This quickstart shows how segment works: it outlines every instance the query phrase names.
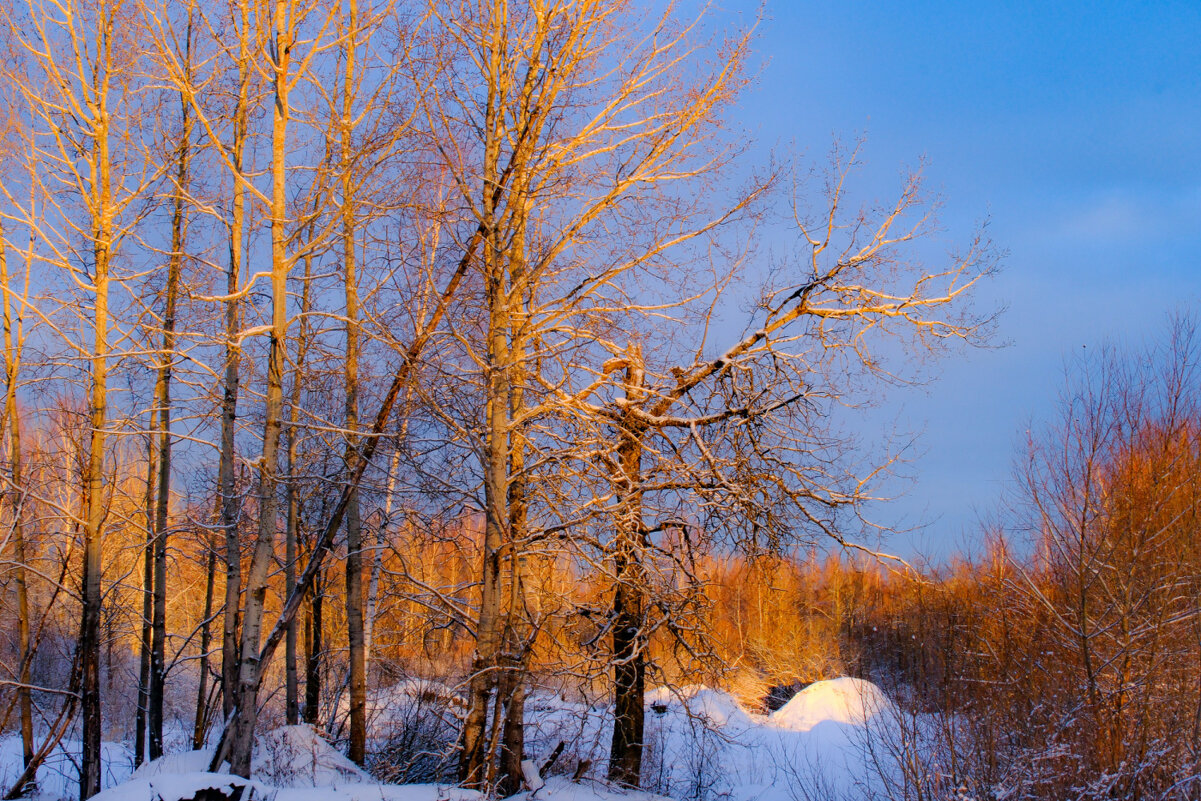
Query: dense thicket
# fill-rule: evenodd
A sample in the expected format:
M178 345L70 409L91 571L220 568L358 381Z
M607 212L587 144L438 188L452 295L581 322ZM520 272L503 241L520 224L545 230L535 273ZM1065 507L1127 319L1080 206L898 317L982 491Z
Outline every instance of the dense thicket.
M1016 471L1014 495L984 554L923 575L903 572L791 569L791 581L806 587L799 599L821 634L796 638L814 650L808 675L848 669L890 685L908 704L902 734L881 745L907 757L906 798L1004 794L1010 798L1193 798L1201 743L1200 557L1197 536L1201 496L1201 411L1198 407L1197 338L1192 319L1175 319L1165 337L1145 350L1111 348L1072 361L1056 415L1030 437ZM739 632L728 652L749 653L756 664L770 664L753 645L762 634L779 639L771 622L748 625L726 614L722 620ZM759 589L746 593L738 581L726 583L738 601L732 608L763 622ZM794 656L786 664L806 664Z

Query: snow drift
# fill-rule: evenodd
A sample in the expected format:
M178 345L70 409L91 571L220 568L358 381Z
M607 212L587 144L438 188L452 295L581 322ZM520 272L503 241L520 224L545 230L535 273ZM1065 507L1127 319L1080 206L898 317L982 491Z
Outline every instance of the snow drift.
M815 682L798 693L785 705L769 716L768 721L776 727L799 732L808 732L820 723L827 721L861 726L865 725L880 715L886 715L893 711L892 703L878 686L869 681L847 677Z
M250 781L231 775L205 772L213 754L211 750L192 751L168 755L141 766L128 781L96 796L97 801L185 801L208 789L229 796L238 788L244 788L243 797L268 798L278 801L478 801L479 793L440 785L380 785L321 737L311 726L300 725L280 728L256 738Z
M748 714L730 693L697 684L675 690L665 687L658 688L646 694L646 703L654 713L682 712L690 716L702 718L712 726L737 726L746 727L752 725L752 720Z

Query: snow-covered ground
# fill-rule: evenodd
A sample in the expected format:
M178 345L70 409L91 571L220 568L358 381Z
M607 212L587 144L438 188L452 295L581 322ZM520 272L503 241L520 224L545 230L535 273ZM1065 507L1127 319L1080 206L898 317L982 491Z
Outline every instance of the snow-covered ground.
M57 801L62 798L78 799L78 759L82 744L77 740L63 740L47 757L38 772L38 799ZM102 744L102 787L111 787L127 780L132 772L133 752L121 744L106 742ZM23 771L21 742L19 736L7 736L0 739L0 795L8 790Z
M541 764L561 742L564 752L547 783L518 801L652 801L656 794L681 801L802 801L820 798L860 798L885 788L898 769L889 747L902 717L884 693L870 682L844 678L812 684L770 716L748 712L727 692L698 685L677 689L660 688L647 694L647 744L643 773L645 792L618 791L599 780L605 775L611 711L607 706L571 703L549 693L532 693L527 705L527 749L533 764ZM444 784L382 784L357 767L307 726L281 728L258 738L250 781L205 771L211 754L207 751L177 752L132 771L132 754L122 746L106 743L103 801L171 801L194 798L202 789L229 790L240 784L248 787L243 797L288 801L473 801L479 794ZM417 719L445 709L453 696L436 685L404 684L376 694L371 703L372 730L387 736ZM76 743L67 742L39 773L38 800L47 801L77 797ZM9 786L20 770L19 740L10 736L0 741L0 785ZM435 714L432 736L438 735L438 721L450 718Z

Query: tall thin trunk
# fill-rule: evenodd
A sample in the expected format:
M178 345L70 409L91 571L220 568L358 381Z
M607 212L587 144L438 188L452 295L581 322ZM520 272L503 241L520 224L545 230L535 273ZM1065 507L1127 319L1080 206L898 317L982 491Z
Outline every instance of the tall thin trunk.
M644 740L644 706L646 666L643 629L646 585L641 556L643 529L642 513L641 464L645 427L628 417L619 426L618 461L621 474L618 478L619 511L617 515L614 548L615 586L614 590L612 636L615 706L608 775L610 782L629 787L639 787ZM627 356L626 397L628 402L635 403L644 397L644 376L639 349L632 346Z
M175 187L171 227L171 250L168 263L162 346L159 369L157 402L159 421L158 485L156 503L154 558L153 647L151 654L151 665L148 719L149 731L149 757L154 760L163 755L163 711L166 675L165 655L167 630L166 613L167 553L169 516L171 459L171 388L176 336L175 328L186 224L185 211L185 197L188 181L191 129L190 104L181 93L181 135L177 157ZM190 6L185 43L185 76L190 79L190 44L192 24L192 10Z
M346 364L345 427L348 433L348 451L357 459L359 339L359 316L356 267L356 225L355 176L353 172L352 121L358 27L358 13L356 0L349 0L345 52L345 69L340 130L342 252L344 267L346 315ZM345 576L350 698L349 707L350 730L348 757L361 766L365 760L366 732L366 672L364 638L362 539L359 494L355 488L349 496L346 513L347 557Z
M143 548L142 613L139 647L139 673L137 707L135 713L135 767L145 762L147 741L151 667L153 644L153 608L155 573L154 566L155 534L155 495L158 473L157 469L158 449L154 440L154 432L158 429L157 406L152 403L149 416L147 444L147 469L143 505L146 523L146 535Z
M90 201L94 299L93 316L93 344L91 360L90 425L88 453L82 483L84 494L84 546L82 580L82 608L79 644L82 676L82 752L80 778L80 798L86 800L100 791L102 730L100 672L102 541L105 514L103 478L107 415L109 276L115 212L111 192L111 168L109 146L108 69L112 62L113 9L106 7L100 9L100 29L97 33L98 63L95 72L96 85L92 94L91 145L91 193Z
M30 692L32 656L26 569L27 559L23 518L24 497L22 467L21 426L16 403L16 393L19 374L21 334L15 331L10 299L11 290L7 259L7 249L2 228L0 228L0 285L5 291L3 302L3 325L6 387L4 416L9 433L10 477L9 498L15 563L14 567L18 614L18 642L20 665L18 673L19 686L17 690L22 748L23 768L29 768L34 758L32 701Z
M521 433L512 428L522 405L525 309L529 278L526 272L524 242L530 177L525 168L531 157L532 89L541 73L540 52L536 52L527 68L516 126L526 128L514 136L506 103L512 77L507 49L508 7L498 2L490 22L486 71L488 90L483 129L482 209L481 228L484 233L484 286L487 314L485 383L485 530L480 577L481 600L460 767L460 781L471 787L493 786L499 778L502 793L520 790L520 763L523 757L524 665L510 653L504 656L503 676L496 676L506 639L513 649L524 650L524 633L519 619L521 542L525 526L525 485ZM509 566L508 617L505 616L505 561ZM492 722L488 723L489 694L497 689ZM506 166L502 167L502 153L512 146ZM503 752L496 758L498 744Z
M200 654L199 675L192 744L193 749L200 749L204 747L209 722L209 652L212 642L211 622L215 597L215 584L217 553L217 546L210 536L207 546L204 615L200 631Z
M508 522L509 414L509 310L503 242L497 229L499 198L493 190L498 184L502 117L498 86L489 87L487 102L483 186L484 272L485 300L488 311L487 361L484 373L485 411L485 456L484 460L485 522L480 575L480 602L475 651L468 691L468 707L463 729L459 771L460 784L479 789L489 784L492 761L489 732L488 710L496 681L495 666L501 646L502 550ZM492 75L499 75L503 58L502 31L494 31L489 54Z
M265 401L262 450L259 468L259 522L254 551L247 576L238 675L237 701L227 753L231 772L249 778L261 672L260 652L264 611L278 518L278 462L283 402L282 379L287 343L287 283L290 261L287 252L287 175L285 163L289 112L288 101L292 34L288 0L276 0L274 7L274 39L272 51L274 88L272 143L271 266L272 317Z
M286 454L288 476L286 489L285 574L285 590L289 595L295 588L295 568L297 557L297 541L296 516L298 501L293 485L293 472L296 460L294 433L296 422L295 412L290 412L290 421ZM285 638L285 720L287 725L295 725L299 723L298 679L297 660L297 629L294 621L288 628ZM299 382L299 374L295 380Z
M504 798L521 791L523 782L525 678L528 631L524 621L523 576L524 561L521 542L527 529L528 510L525 431L510 421L509 442L508 533L509 592L505 637L506 670L505 685L507 689L501 735L498 791ZM523 417L526 358L525 342L528 304L523 220L518 220L508 263L512 287L509 294L515 299L510 324L510 343L509 420L517 420Z
M396 478L399 462L400 450L393 451L390 463L386 488L383 518L376 534L368 586L364 627L364 663L370 665L374 628L378 602L379 579L382 568L383 549L388 540L388 533L390 528ZM402 441L407 430L407 417L402 424L400 437Z
M295 592L285 600L277 620L262 646L255 661L258 665L257 676L261 679L263 666L268 664L285 636L287 626L299 611L306 596L315 591L314 585L322 574L325 556L330 552L337 534L343 524L349 495L357 488L392 417L401 389L407 385L420 356L432 337L463 280L483 239L483 228L481 224L468 241L459 263L443 288L436 305L423 322L413 340L405 350L388 389L383 398L370 430L370 436L364 439L359 460L345 484L337 502L314 541L305 567L298 577ZM245 730L236 726L225 728L209 766L216 768L227 759L236 742L247 736ZM355 461L349 454L344 457L347 465ZM257 694L257 682L252 690Z
M288 596L295 592L298 531L299 527L299 498L296 488L295 473L297 469L299 412L305 373L304 369L308 345L308 316L311 300L312 255L310 251L305 257L305 264L297 340L297 352L289 405L289 422L286 439L286 457L287 480L285 487L286 518L285 529L285 589ZM286 721L290 726L299 723L297 652L297 626L295 620L289 622L285 638L285 701ZM310 242L312 237L312 226L310 226Z
M323 577L319 575L315 577L310 599L306 630L306 663L305 700L303 715L304 722L313 726L318 726L322 678L322 657L323 607L324 590Z
M238 53L239 87L233 119L232 157L234 174L232 178L232 210L229 234L229 252L225 325L225 363L221 421L221 443L218 472L218 491L220 498L220 525L225 533L225 593L222 650L222 711L227 724L233 715L238 674L241 582L241 543L238 529L239 507L235 477L235 437L240 375L240 347L237 343L240 316L236 294L240 288L245 220L245 189L243 185L243 161L248 128L248 105L250 73L248 46L250 18L248 0L239 2L240 22Z
M487 767L489 763L488 730L488 714L489 700L496 683L494 668L501 644L500 613L504 521L498 519L503 509L507 482L505 448L492 434L497 428L503 433L506 420L504 404L490 401L488 415L490 422L488 458L485 464L485 497L487 506L480 578L480 602L476 644L469 687L468 708L463 731L463 744L460 761L460 782L468 787L482 788L487 782ZM503 378L493 377L488 383L493 387L502 382Z

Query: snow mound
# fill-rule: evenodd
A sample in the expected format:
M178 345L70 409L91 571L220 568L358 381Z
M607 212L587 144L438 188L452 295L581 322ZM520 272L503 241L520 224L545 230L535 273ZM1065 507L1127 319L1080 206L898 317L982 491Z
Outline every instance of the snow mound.
M892 709L892 703L879 687L871 682L848 677L813 683L797 694L786 704L768 717L769 723L778 728L801 732L808 732L820 723L827 721L843 724L863 725L878 715L885 714Z
M265 799L272 801L483 801L483 797L476 791L440 785L405 785L353 784L337 787L300 788L296 789L278 788L256 781L249 781L225 774L199 773L165 774L151 778L133 779L93 797L93 801L195 801L198 795L203 798L229 798L241 787L243 801Z
M660 687L646 694L646 704L650 706L654 712L662 714L671 711L705 719L713 726L729 726L748 727L752 725L750 717L731 693L696 684L675 690L665 687Z
M257 737L252 764L252 777L275 787L288 788L313 787L327 787L344 784L356 784L370 782L371 778L352 762L323 739L310 725L285 726Z
M231 775L196 772L173 773L164 769L162 773L136 775L126 782L93 796L93 801L192 801L197 795L208 791L226 797L233 795L238 788L250 787L261 795L268 790L251 782ZM202 752L188 752L194 754Z
M214 752L210 749L204 749L168 754L154 760L144 763L133 772L131 779L148 779L160 776L207 772Z
M511 801L668 801L666 797L642 790L613 787L601 782L572 782L565 776L547 778L544 787L536 791L525 791L512 797Z
M370 777L320 736L311 726L297 725L275 729L256 738L251 771L253 779L275 788L317 788L372 782ZM206 773L213 755L211 748L171 754L141 765L131 777L137 780L160 780L164 777Z

